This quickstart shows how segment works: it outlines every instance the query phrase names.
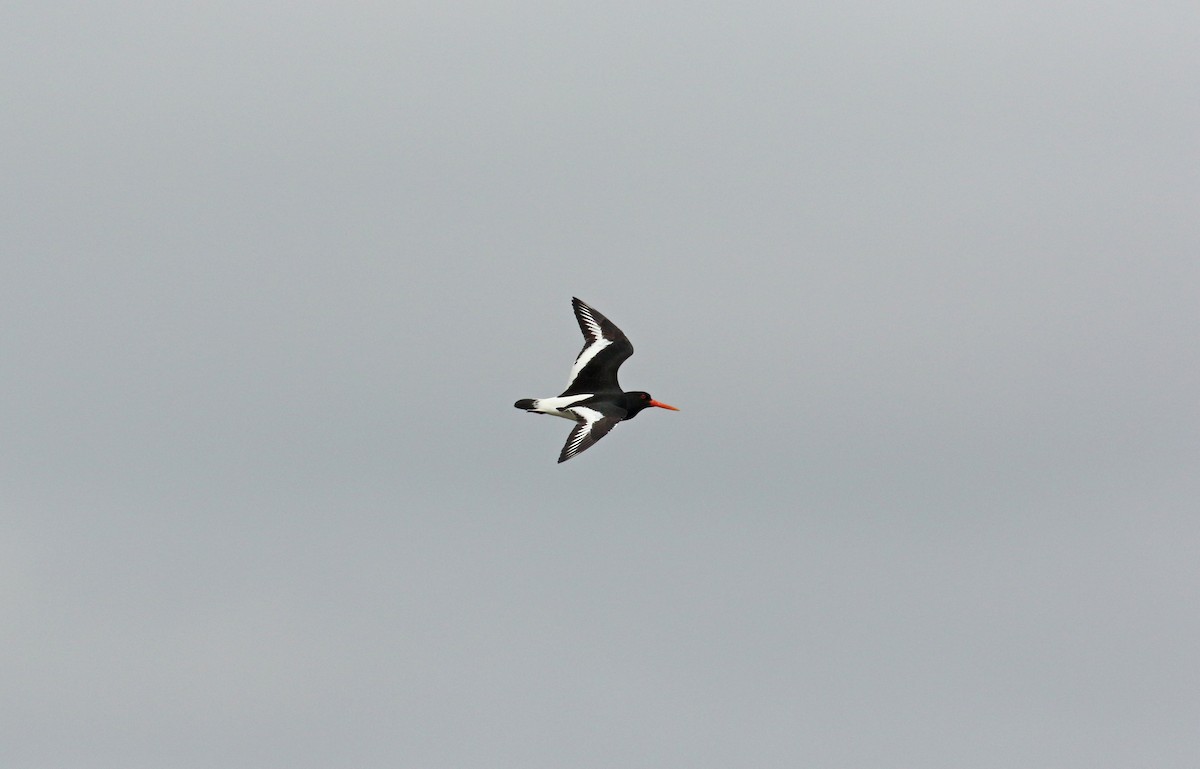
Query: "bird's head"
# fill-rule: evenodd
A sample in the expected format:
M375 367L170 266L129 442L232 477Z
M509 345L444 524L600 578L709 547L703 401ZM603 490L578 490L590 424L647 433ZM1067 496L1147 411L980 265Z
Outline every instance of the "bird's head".
M654 400L649 393L642 391L632 391L625 393L627 414L625 418L627 420L632 418L643 409L649 407L657 407L678 412L679 408Z

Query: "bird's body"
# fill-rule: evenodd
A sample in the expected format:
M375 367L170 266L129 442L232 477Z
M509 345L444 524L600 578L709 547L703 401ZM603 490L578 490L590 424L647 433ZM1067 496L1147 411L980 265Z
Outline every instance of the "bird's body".
M566 389L557 397L519 400L513 405L528 412L559 416L576 422L557 460L561 463L587 449L610 431L618 422L631 419L643 409L652 406L673 410L679 409L652 399L648 393L640 391L623 392L617 380L617 372L621 364L633 354L633 347L622 331L604 316L577 298L573 298L572 306L586 342L572 367Z

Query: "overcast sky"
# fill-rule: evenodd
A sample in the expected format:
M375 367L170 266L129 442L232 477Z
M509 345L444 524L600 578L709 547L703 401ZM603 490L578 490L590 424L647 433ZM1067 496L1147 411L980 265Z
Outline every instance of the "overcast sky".
M604 3L13 2L0 12L0 761L6 769L512 768L1195 769L1200 757L1200 9L1194 2ZM587 300L629 334L637 350L621 380L683 410L646 412L570 463L554 464L570 424L515 411L514 399L558 394L581 344L570 297Z

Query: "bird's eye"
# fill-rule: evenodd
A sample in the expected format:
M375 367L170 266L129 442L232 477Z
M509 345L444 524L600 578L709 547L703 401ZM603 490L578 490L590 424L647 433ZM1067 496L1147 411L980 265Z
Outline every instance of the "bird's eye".
M643 393L641 397L643 400L647 400L649 399L649 395L645 393Z

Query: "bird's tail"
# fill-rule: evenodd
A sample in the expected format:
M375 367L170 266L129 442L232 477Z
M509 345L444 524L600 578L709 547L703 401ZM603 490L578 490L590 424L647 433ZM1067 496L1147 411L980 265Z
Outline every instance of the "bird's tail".
M515 408L531 411L535 409L535 399L520 399L513 404Z

